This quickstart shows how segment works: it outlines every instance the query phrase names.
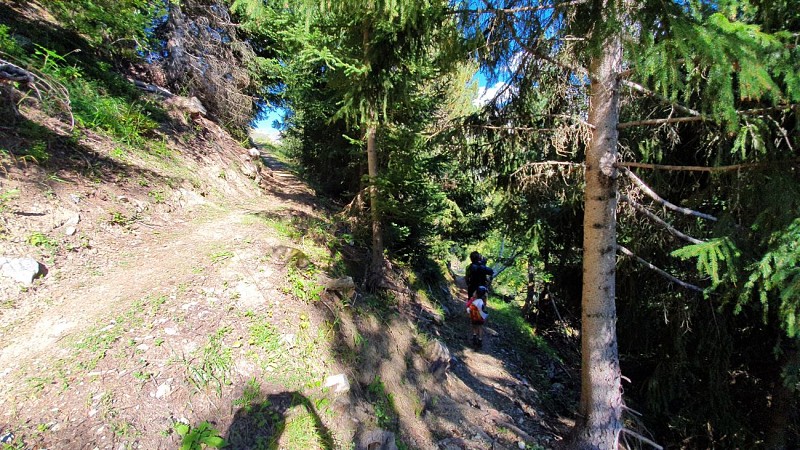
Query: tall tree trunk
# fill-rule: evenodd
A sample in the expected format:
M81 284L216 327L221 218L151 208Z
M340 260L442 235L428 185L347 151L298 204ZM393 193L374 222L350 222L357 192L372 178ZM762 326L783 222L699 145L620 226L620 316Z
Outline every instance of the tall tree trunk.
M621 426L622 403L620 373L616 329L615 289L617 176L614 166L617 157L619 92L619 75L622 59L622 43L618 32L604 38L600 53L591 60L590 72L594 77L592 82L589 121L594 127L592 141L587 151L585 172L586 184L585 191L584 242L581 348L582 352L582 368L580 409L581 417L572 438L571 448L586 449L616 449Z
M534 305L535 298L537 294L536 290L535 269L535 260L532 255L528 255L527 260L527 276L526 296L524 305L522 309L523 317L530 322L533 315L532 312Z
M375 143L376 126L374 122L367 125L367 152L370 200L370 204L372 227L372 255L370 267L370 279L376 280L382 279L384 264L384 258L383 254L384 248L380 213L379 208L377 180L378 172L377 153Z
M378 170L378 162L376 144L376 135L378 120L378 113L375 106L374 99L368 106L367 120L365 124L370 205L372 232L372 250L371 259L366 279L367 288L374 289L382 285L385 277L384 269L385 263L383 254L384 246L382 234L381 217L379 209L379 192L377 184ZM362 24L362 36L363 62L366 66L370 66L370 23L366 19Z

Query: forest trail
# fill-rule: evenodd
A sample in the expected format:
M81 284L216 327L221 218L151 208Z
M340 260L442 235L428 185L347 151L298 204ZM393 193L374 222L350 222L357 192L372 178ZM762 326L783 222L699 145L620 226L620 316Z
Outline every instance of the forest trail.
M412 448L450 449L517 448L522 442L546 448L557 440L564 426L552 412L542 408L543 395L521 368L520 349L510 348L507 332L490 321L482 350L467 347L470 330L464 311L464 290L452 285L445 321L428 332L449 347L452 357L449 374L442 382L429 378L416 345L418 312L430 307L412 302L398 306L388 330L332 297L312 306L297 299L298 281L286 258L295 248L312 257L318 253L310 233L330 217L311 189L274 157L265 153L262 191L212 200L181 188L177 197L159 205L125 183L103 184L101 189L76 177L49 196L37 191L31 173L9 178L24 195L10 203L7 225L21 236L48 228L61 233L64 216L80 213L79 230L70 249L46 253L49 272L29 289L19 289L7 278L0 279L0 292L7 296L0 317L0 402L10 406L0 416L0 436L23 440L29 445L58 448L172 448L179 442L174 430L175 421L211 422L235 448L250 448L256 438L279 440L287 448L345 448L366 430L393 427ZM256 419L237 406L254 380L260 380L255 399L262 398L270 419L289 423L306 413L320 425L311 428L310 446L291 444L297 438L275 426L248 431ZM352 394L342 397L302 387L319 383L296 378L298 373L317 380L336 373L351 374ZM269 329L283 355L253 357L255 330ZM119 209L121 205L144 209L123 226L108 222L108 211ZM222 372L210 361L209 349L231 355ZM335 322L350 323L354 334L343 331L323 340ZM376 386L383 386L393 400L387 412ZM346 355L349 351L363 352L356 366ZM295 410L295 398L304 398L305 412ZM360 339L370 342L362 351L350 344ZM205 378L196 378L197 370L212 372Z
M313 214L314 193L278 163L273 165L274 169L269 185L272 195L257 203L250 200L246 203L218 205L202 201L157 223L138 222L123 231L111 229L109 235L96 235L92 250L70 258L49 274L45 281L30 292L22 292L25 301L0 313L0 401L8 390L8 375L33 361L59 356L58 343L64 339L84 332L100 320L114 317L131 306L136 300L161 292L165 287L190 282L194 277L186 277L203 264L202 257L220 249L241 246L242 236L253 232L246 218L257 207L261 213L288 210L304 214ZM87 195L80 208L84 213L98 207ZM269 288L262 282L258 289L263 292ZM19 217L26 214L20 201ZM6 287L12 283L7 279L0 279ZM34 209L42 205L31 204ZM49 282L56 277L58 282Z

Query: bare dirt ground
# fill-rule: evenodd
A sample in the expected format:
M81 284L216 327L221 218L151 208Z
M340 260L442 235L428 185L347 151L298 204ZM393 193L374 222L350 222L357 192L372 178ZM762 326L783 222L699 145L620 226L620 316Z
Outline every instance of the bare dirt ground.
M401 447L427 449L549 448L561 438L565 422L547 400L562 383L537 384L508 331L491 326L485 347L479 352L464 345L469 332L463 312L463 290L452 284L437 286L441 303L410 291L380 298L357 291L321 288L325 281L347 275L343 268L364 253L339 237L339 226L310 189L269 155L265 155L264 181L260 185L242 173L243 149L208 120L198 124L196 134L171 141L172 156L156 158L137 153L115 156L109 140L89 133L73 148L59 148L64 126L30 112L26 119L48 126L56 153L45 166L6 157L0 177L0 257L35 257L47 270L29 287L0 276L0 440L10 448L179 448L181 441L200 443L206 424L232 448L340 449L365 448L393 433ZM430 371L430 350L439 339L453 355L447 375L439 379ZM323 385L330 375L344 374L350 388L339 392ZM8 149L20 143L12 129L2 128L0 138ZM545 371L549 359L533 355Z

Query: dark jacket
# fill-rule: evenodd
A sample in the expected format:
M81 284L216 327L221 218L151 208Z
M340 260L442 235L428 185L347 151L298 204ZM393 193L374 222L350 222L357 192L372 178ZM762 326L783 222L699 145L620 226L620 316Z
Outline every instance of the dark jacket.
M467 283L468 293L468 297L472 297L473 294L479 286L488 286L489 283L494 275L493 270L481 263L472 263L467 268L465 278Z

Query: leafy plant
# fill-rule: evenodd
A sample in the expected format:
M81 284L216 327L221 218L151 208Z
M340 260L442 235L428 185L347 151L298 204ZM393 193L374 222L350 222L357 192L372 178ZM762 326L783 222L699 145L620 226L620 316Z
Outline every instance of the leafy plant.
M205 446L213 448L222 448L227 444L220 434L219 430L215 429L209 422L203 421L195 427L181 422L174 423L174 429L182 439L181 442L180 450L201 450Z
M390 429L394 429L396 425L396 415L394 401L391 393L387 392L386 387L380 377L376 376L372 383L368 387L368 391L370 395L374 409L375 415L379 426Z
M725 275L734 283L738 279L735 270L737 260L741 253L731 239L727 238L714 239L707 242L685 246L672 252L672 255L684 259L697 258L697 267L698 271L710 277L712 281L713 287L719 285ZM721 271L726 268L725 272Z
M164 191L160 190L153 190L148 192L148 196L152 199L153 202L158 204L160 203L164 203L165 201L165 195Z
M106 221L110 224L113 225L125 226L131 223L133 219L126 216L122 213L118 211L111 211L110 214L111 217Z
M308 271L304 272L290 266L287 272L287 284L282 287L283 291L294 296L299 299L308 303L320 300L320 296L324 288L311 277L307 272L313 273L313 271Z
M764 308L764 322L768 317L770 294L776 295L780 301L778 312L783 327L787 335L791 338L797 337L800 332L800 269L800 217L784 230L777 232L772 236L771 243L772 248L750 267L752 271L745 285L736 309L737 313L741 311L742 304L748 301L755 292Z
M210 257L213 263L218 263L231 258L234 256L233 252L229 251L225 250L227 251L222 251L216 252L210 255Z
M36 247L43 247L49 250L53 250L59 246L57 242L40 232L32 232L25 241L29 244Z

